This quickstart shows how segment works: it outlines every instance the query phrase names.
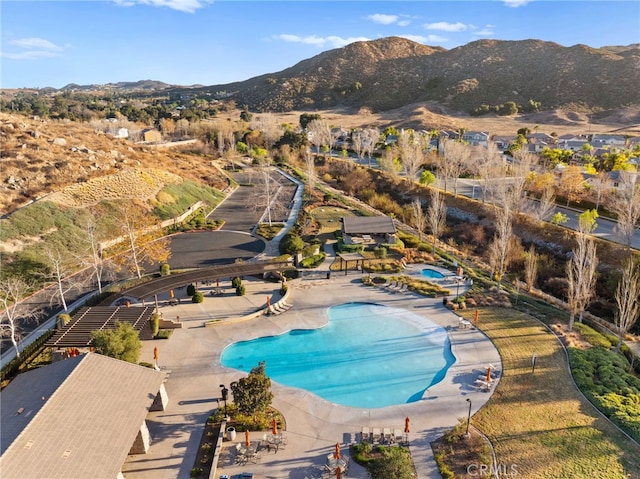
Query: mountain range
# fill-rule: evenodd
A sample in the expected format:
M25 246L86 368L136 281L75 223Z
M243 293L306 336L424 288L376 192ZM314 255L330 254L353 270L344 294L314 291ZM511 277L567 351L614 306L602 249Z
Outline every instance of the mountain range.
M356 42L341 48L326 51L279 72L261 75L244 81L221 85L180 87L152 81L113 84L119 88L180 93L199 93L235 100L237 105L255 111L275 111L308 110L344 107L359 108L366 107L373 111L384 111L419 102L437 102L454 110L469 112L483 105L495 106L511 101L522 106L530 101L539 102L542 109L565 108L595 111L640 105L640 44L594 48L584 45L565 47L555 43L537 40L510 41L478 40L450 50L428 46L401 37L388 37L376 40Z

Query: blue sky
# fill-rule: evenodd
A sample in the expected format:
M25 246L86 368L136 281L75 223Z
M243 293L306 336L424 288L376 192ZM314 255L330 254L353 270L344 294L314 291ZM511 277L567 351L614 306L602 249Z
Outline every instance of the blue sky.
M180 85L202 84L213 85L245 80L254 76L279 71L320 53L359 40L370 40L394 35L449 49L483 38L502 40L542 39L568 46L581 43L594 47L640 43L640 4L637 0L611 1L492 0L484 1L295 1L127 0L103 1L22 1L2 0L0 4L1 30L0 88L63 86L70 83L85 84L152 79Z

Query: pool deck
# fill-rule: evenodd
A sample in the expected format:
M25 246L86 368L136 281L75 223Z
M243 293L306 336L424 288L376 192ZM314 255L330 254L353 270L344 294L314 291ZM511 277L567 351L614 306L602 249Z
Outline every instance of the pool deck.
M429 443L468 414L470 398L473 414L489 399L490 393L478 389L474 382L485 373L488 364L492 364L499 373L502 369L499 354L490 341L477 328L460 329L458 315L443 307L441 298L431 299L409 293L394 293L379 287L363 286L360 273L332 273L330 280L322 273L308 274L290 283L287 302L294 306L282 314L239 321L235 319L266 305L266 296L270 296L272 304L279 298L278 284L246 280L247 295L240 297L231 294L228 285L225 294L214 296L206 294L204 304L195 304L184 301L174 307L160 303L163 317L170 319L180 318L184 327L175 331L168 341L144 341L140 361L153 362L153 346L159 347L159 367L168 373L166 384L170 403L165 411L150 413L147 422L152 439L151 449L144 455L130 456L121 470L127 479L189 478L206 418L219 404L221 386L247 375L220 365L221 350L235 341L280 334L295 328L314 328L327 323L327 307L347 302L364 301L402 308L430 319L448 329L453 352L457 359L442 382L429 389L421 401L376 409L349 408L331 403L305 391L273 384L273 405L285 415L288 445L276 453L264 451L258 464L236 465L231 446L236 444L225 439L215 478L225 474L231 478L243 471L252 472L256 479L308 479L328 477L321 469L337 441L343 446L343 452L348 453L348 444L359 440L362 426L403 429L405 416L411 419L410 450L420 479L439 476ZM366 471L352 461L347 475L351 478L368 478ZM213 327L204 327L203 322L214 318L221 320ZM264 431L255 431L250 438L254 441L261 439ZM241 433L235 442L245 440Z

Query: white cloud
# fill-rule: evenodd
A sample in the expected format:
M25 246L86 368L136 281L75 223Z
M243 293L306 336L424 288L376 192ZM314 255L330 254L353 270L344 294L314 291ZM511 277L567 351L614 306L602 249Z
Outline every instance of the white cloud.
M214 0L113 0L115 4L125 7L133 6L137 4L141 4L159 7L165 7L187 13L193 13L198 9L202 8L207 4L212 2Z
M22 51L14 52L10 52L4 51L0 54L3 58L19 60L27 59L28 60L61 56L61 53L65 47L60 46L41 38L31 37L20 39L12 40L7 43L10 45L22 49Z
M345 38L334 36L320 37L316 35L311 35L303 37L297 35L287 34L281 34L279 35L274 35L273 38L276 39L294 43L299 43L321 47L329 46L331 47L338 48L357 41L368 41L370 38L362 37L351 37Z
M473 32L473 35L478 36L493 36L494 34L494 32L491 28L487 27L483 28L483 29Z
M515 8L526 5L532 1L534 0L503 0L505 5L505 6Z
M30 49L36 49L52 51L59 51L63 50L63 48L47 40L40 38L34 37L26 38L14 40L9 41L8 44L16 46L21 48Z
M406 26L410 24L410 21L408 20L400 20L402 21L398 21L397 24L399 26Z
M414 41L419 43L426 44L436 44L445 43L449 40L447 38L436 35L429 35L425 36L419 35L398 35L399 37Z
M459 22L455 23L443 22L434 22L436 23L423 24L424 28L431 30L436 30L450 32L459 32L468 30L473 28L473 25L466 24Z
M366 17L369 20L375 23L387 25L392 24L398 22L399 18L399 15L377 14L373 14Z

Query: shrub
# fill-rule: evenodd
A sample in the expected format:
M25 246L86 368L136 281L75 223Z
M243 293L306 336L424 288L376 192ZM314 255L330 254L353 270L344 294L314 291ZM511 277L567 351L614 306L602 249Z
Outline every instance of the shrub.
M284 236L280 243L280 252L288 254L294 254L298 253L302 251L304 247L304 242L302 238L298 234L290 232Z
M234 277L232 280L232 287L237 288L242 284L242 281L240 277Z
M324 252L317 255L312 256L304 259L300 262L300 267L303 268L312 268L316 267L322 263L325 259L326 258L326 254Z
M204 300L204 296L202 292L200 291L196 291L192 297L192 302L195 303L202 303Z
M171 335L173 331L174 330L168 329L162 329L164 330L159 330L155 337L155 339L168 339Z
M150 319L150 323L152 332L152 336L156 336L159 330L159 327L160 317L158 313L154 313L151 317Z
M59 329L63 328L71 319L71 316L68 314L62 313L64 314L59 314L57 318L57 322L56 327Z
M373 249L374 254L376 258L380 259L384 259L387 257L388 251L386 247L382 246L378 246Z
M186 289L186 292L188 296L192 296L195 294L196 290L195 286L193 284L189 284Z
M237 287L236 288L236 295L241 296L245 295L246 291L245 286L241 284Z
M160 268L160 275L162 276L166 276L170 275L170 265L166 263L163 263Z

